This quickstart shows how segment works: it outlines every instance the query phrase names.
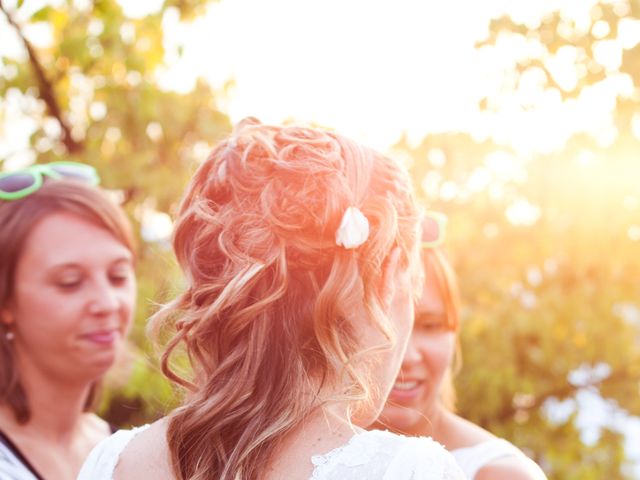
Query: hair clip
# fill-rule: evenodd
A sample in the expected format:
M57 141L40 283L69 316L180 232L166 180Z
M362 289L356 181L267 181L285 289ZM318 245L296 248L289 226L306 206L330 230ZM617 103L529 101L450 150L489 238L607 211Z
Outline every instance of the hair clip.
M357 207L348 207L343 216L339 227L336 233L336 244L346 249L353 249L358 247L364 243L368 238L369 234L369 221Z

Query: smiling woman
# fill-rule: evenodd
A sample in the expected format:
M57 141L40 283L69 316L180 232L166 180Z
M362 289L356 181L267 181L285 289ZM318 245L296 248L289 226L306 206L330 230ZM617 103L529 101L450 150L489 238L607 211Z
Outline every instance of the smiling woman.
M507 478L511 480L545 480L545 476L539 467L515 446L455 414L453 410L455 393L452 382L452 373L455 369L456 338L459 327L459 297L456 276L446 256L439 248L431 246L432 242L424 242L427 229L424 224L422 257L425 280L421 296L416 304L414 327L400 371L383 411L374 428L387 428L396 433L418 436L430 436L443 445L450 451L469 480L485 480Z
M99 381L113 363L130 325L135 302L134 249L130 225L121 209L109 201L100 189L81 181L87 178L64 179L55 175L41 175L43 168L33 167L16 175L5 175L0 178L0 187L4 200L0 200L0 412L0 477L22 480L75 478L82 462L92 447L111 432L109 426L89 411L95 400ZM75 172L86 173L85 166L71 167L62 177L70 177ZM26 186L23 179L35 181Z

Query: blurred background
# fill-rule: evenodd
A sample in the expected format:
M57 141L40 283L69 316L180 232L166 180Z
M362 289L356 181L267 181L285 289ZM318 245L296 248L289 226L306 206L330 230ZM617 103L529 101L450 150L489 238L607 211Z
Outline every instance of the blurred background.
M101 410L108 420L124 426L154 420L180 399L156 369L155 353L145 337L145 318L180 288L181 280L170 250L171 217L187 179L217 141L240 118L250 114L266 122L301 121L332 128L386 152L408 165L424 205L448 214L447 248L460 278L463 294L463 368L456 380L459 413L519 445L543 467L551 480L640 479L640 159L640 0L608 0L450 0L446 2L392 0L135 0L0 0L0 169L11 170L36 162L72 160L93 164L135 221L140 235L139 304L129 355L111 375Z

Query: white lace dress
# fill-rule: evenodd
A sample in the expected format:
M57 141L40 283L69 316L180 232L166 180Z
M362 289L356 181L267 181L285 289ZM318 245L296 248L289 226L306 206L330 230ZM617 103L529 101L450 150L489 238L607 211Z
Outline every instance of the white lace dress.
M348 443L323 455L315 455L310 459L314 467L311 480L463 480L466 479L452 457L442 446L429 438L399 436L386 431L368 431L354 435ZM147 426L132 430L121 430L99 444L90 454L80 472L78 480L111 480L121 452L135 435Z
M465 480L464 476L450 454L438 443L427 437L407 437L393 434L387 431L374 430L357 434L346 444L324 455L313 456L311 460L315 467L311 479L319 480Z

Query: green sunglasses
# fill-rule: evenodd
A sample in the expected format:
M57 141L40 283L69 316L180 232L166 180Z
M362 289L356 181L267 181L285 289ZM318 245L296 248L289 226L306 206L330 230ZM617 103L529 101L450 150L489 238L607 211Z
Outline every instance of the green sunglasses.
M89 165L75 162L64 161L38 165L34 165L27 168L12 172L0 173L0 199L5 200L16 200L27 196L38 190L43 184L45 180L45 176L55 180L64 179L71 179L78 180L93 185L98 185L100 181L99 176L95 168Z

